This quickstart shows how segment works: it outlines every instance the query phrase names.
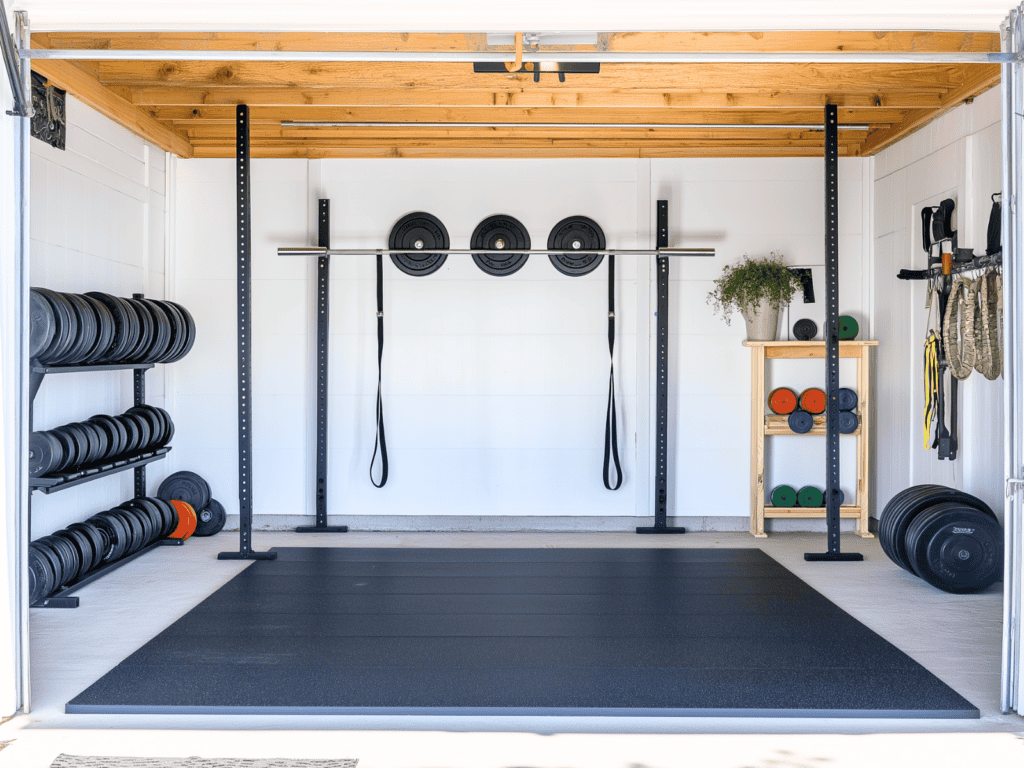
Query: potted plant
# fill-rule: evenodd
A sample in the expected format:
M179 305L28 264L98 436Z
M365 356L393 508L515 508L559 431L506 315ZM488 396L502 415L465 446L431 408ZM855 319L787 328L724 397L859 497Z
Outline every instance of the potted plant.
M783 264L783 255L773 252L769 257L753 258L745 255L740 263L726 267L719 278L714 281L714 288L708 295L708 304L730 324L732 313L739 311L746 322L748 340L773 341L777 338L779 310L790 302L801 285L799 277Z

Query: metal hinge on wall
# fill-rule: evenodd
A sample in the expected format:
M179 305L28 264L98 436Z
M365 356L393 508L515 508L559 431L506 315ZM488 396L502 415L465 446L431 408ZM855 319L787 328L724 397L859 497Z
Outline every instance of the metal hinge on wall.
M32 71L32 105L34 112L31 123L31 135L60 150L65 150L66 132L66 92L51 85L38 73Z

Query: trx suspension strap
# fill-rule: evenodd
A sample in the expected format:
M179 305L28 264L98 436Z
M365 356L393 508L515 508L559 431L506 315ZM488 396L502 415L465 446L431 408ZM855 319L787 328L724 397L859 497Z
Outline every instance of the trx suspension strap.
M617 445L617 422L614 380L615 303L615 254L608 254L608 338L610 358L609 391L606 415L603 473L603 481L606 489L615 491L620 487L622 482L622 474ZM611 471L612 464L614 464L614 484L612 484Z
M383 270L382 255L378 253L376 257L376 283L377 317L378 361L378 382L376 406L376 430L374 450L370 468L370 479L375 487L381 488L386 484L388 477L388 465L382 395L382 362L384 346L383 282ZM373 468L379 450L381 459L380 483L375 481L373 475Z

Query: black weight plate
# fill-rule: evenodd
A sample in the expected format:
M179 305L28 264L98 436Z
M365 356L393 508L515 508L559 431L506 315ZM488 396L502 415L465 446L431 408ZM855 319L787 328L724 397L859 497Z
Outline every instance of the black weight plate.
M83 555L83 563L77 578L81 578L101 562L106 550L104 539L95 527L86 523L75 523L68 526L66 530L69 534L75 534L85 540L85 544L78 542L80 554ZM84 559L87 552L89 556L88 560Z
M114 417L118 422L127 432L127 438L123 453L122 455L132 455L138 452L141 441L141 430L136 419L126 414Z
M90 292L86 295L103 303L109 311L113 327L113 333L110 346L102 362L117 363L124 361L127 352L133 343L131 329L131 316L128 310L117 297L100 292Z
M109 427L114 438L109 449L107 458L113 458L125 453L128 441L128 433L125 427L117 418L104 414L98 414L90 418L91 420L105 424Z
M79 565L77 555L69 542L56 535L51 535L40 538L37 543L41 545L47 545L58 559L59 565L56 585L58 589L71 581L77 573Z
M81 364L96 342L97 336L97 320L89 304L79 295L72 293L61 294L72 308L77 324L75 342L64 358L65 362L69 364Z
M145 544L145 526L140 518L139 514L128 508L119 506L110 510L110 513L124 522L129 532L128 547L124 555L130 555L140 550Z
M210 536L215 534L222 530L226 521L226 512L222 504L215 499L211 499L210 504L204 509L196 513L198 521L194 535L199 536Z
M77 424L73 423L64 425L64 429L69 433L76 446L76 454L75 463L72 467L75 469L87 463L91 447L89 443L89 435L84 428Z
M142 504L140 499L133 499L120 504L118 509L122 510L136 518L142 526L143 531L139 549L143 548L154 540L160 526L156 525L150 514L148 506Z
M164 301L159 303L172 328L172 340L169 350L161 362L170 363L183 356L189 343L188 323L181 307L170 302Z
M146 423L148 430L148 435L144 443L143 449L147 451L153 450L163 431L163 424L162 419L149 408L145 406L137 406L128 410L127 413L136 415Z
M91 567L94 568L102 563L110 547L110 540L100 529L89 521L80 523L76 523L68 528L80 531L90 539L95 556Z
M63 455L63 459L60 465L56 468L55 472L61 472L67 470L74 465L77 455L77 450L75 442L67 431L61 427L58 427L48 431L52 436L60 442Z
M165 514L161 504L147 497L137 499L147 510L153 526L154 535L152 541L165 537L163 531L166 524Z
M161 534L161 538L165 538L176 528L178 521L177 513L174 507L170 502L158 497L147 497L150 501L156 505L161 512L163 523Z
M64 458L63 448L60 441L47 431L30 433L28 452L28 469L30 477L39 477L49 474L59 468Z
M123 417L134 421L139 430L139 441L134 450L135 453L142 453L147 451L151 438L152 429L148 420L141 415L137 413L126 412Z
M162 445L166 445L170 443L174 434L174 425L172 420L168 411L162 408L153 405L154 410L160 414L165 423L166 435L161 437Z
M84 362L88 364L95 364L105 361L110 352L114 334L114 327L112 314L105 304L92 296L83 294L79 297L88 304L97 318L97 337L94 347L87 352Z
M158 300L151 300L163 315L170 331L170 336L165 353L158 362L165 363L172 362L177 355L182 353L188 340L187 324L180 310L169 302Z
M114 455L119 441L117 432L109 421L94 416L83 423L92 425L97 428L103 433L103 438L105 448L98 461L106 461Z
M600 226L590 218L583 216L572 216L562 220L555 225L549 234L547 246L551 250L558 249L565 252L557 254L549 254L550 261L559 272L571 276L582 276L595 270L603 260L603 254L586 252L590 250L604 250L606 246L605 236Z
M64 471L71 472L75 471L82 462L85 456L84 433L76 433L69 425L65 425L55 428L51 431L62 443L67 455L67 463L63 468Z
M102 514L108 519L118 532L116 552L114 559L119 559L133 553L134 537L134 530L129 520L129 516L122 510L114 508Z
M809 412L798 409L788 415L788 425L793 432L799 434L804 434L810 432L813 427L813 416Z
M53 342L57 330L56 319L52 305L40 292L33 288L30 292L30 316L29 353L31 359L39 359L41 354L47 350Z
M210 487L206 481L196 473L185 471L180 471L168 476L161 484L158 489L157 496L166 500L180 500L188 503L196 510L204 509L209 505L211 497Z
M166 412L155 406L146 406L154 414L160 425L159 435L154 441L155 447L163 447L168 443L171 432L171 426Z
M129 305L135 314L139 334L137 342L133 349L129 352L129 359L134 362L146 362L145 355L154 340L155 331L153 319L148 310L140 301L122 296L122 301Z
M859 424L859 419L856 413L849 411L839 411L837 419L837 429L840 434L851 434L855 432Z
M813 340L817 334L818 330L817 324L811 319L804 318L799 320L794 324L793 333L795 339L803 341Z
M79 561L79 566L77 571L70 581L76 581L80 579L91 569L95 556L92 546L91 540L82 533L69 527L58 534L65 539L75 548Z
M83 532L89 539L92 543L92 551L96 553L96 558L92 565L93 568L100 564L106 557L106 553L111 552L111 541L110 537L105 530L101 530L98 526L88 520L84 522L77 522L72 526Z
M53 544L49 541L49 537L44 537L33 543L42 556L46 558L49 564L51 573L53 577L53 585L50 591L51 594L59 589L63 578L63 570L62 559L58 551Z
M837 403L840 411L852 411L856 409L858 404L858 396L854 390L847 388L840 388L837 392Z
M60 364L75 340L76 327L71 306L59 293L43 288L36 288L38 292L49 301L54 313L56 324L55 334L52 343L40 356L40 361L53 365Z
M196 339L196 326L193 318L190 312L183 306L174 302L167 301L165 303L171 306L179 313L185 324L184 345L181 350L164 362L175 362L183 358L191 351Z
M879 528L879 540L884 552L898 565L909 572L915 573L906 553L906 532L916 516L930 507L943 502L950 502L972 507L995 519L994 513L984 502L974 496L955 489L937 485L922 485L909 488L895 495L884 508L880 517Z
M947 592L958 594L973 593L989 587L1002 576L1002 531L998 522L979 510L955 503L945 502L936 505L918 515L907 530L906 544L907 556L916 574L930 584Z
M84 464L93 464L102 457L107 447L105 437L105 433L96 426L87 422L79 422L75 424L86 433L89 450Z
M128 544L128 531L123 522L108 511L99 513L91 517L86 522L96 527L106 538L108 546L102 562L113 562L119 559L126 551Z
M33 541L29 546L29 573L30 605L35 604L51 594L56 587L56 576L51 558L43 552L42 548Z
M44 598L49 597L57 587L57 575L54 569L51 553L47 553L38 543L34 542L29 545L29 604L34 605Z
M529 250L531 246L529 234L522 223L510 216L499 214L484 219L476 228L471 237L470 248L475 249L484 249L490 251L513 250ZM509 254L505 256L499 253L472 253L473 260L483 272L497 276L507 276L521 269L528 259L529 254Z
M431 249L447 250L450 246L449 235L443 223L433 215L423 212L415 212L406 215L396 222L389 235L388 244L389 250L400 250L409 249L407 253L391 253L391 258L396 267L407 274L415 276L425 276L438 271L447 259L447 253L434 253Z
M68 294L72 301L78 306L83 319L83 325L85 336L88 341L80 356L80 363L87 364L101 357L106 350L104 346L105 329L101 325L99 312L96 308L95 300L80 294Z
M141 299L136 302L148 312L152 321L154 331L152 343L144 353L144 361L154 363L159 361L168 353L168 346L171 340L172 330L169 322L164 312L151 301L146 299Z

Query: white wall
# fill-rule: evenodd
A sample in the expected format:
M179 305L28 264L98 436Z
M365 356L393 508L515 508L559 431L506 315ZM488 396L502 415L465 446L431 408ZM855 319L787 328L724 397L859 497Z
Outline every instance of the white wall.
M57 150L33 138L31 145L31 285L71 292L102 291L126 297L140 291L155 298L164 298L165 154L71 97L67 98L67 151ZM101 413L118 414L132 406L133 388L131 371L47 376L34 402L34 429L46 429ZM47 496L37 491L32 498L32 538L37 538L121 502L133 496L133 473L128 471ZM147 400L155 405L164 405L164 366L158 366L146 374ZM147 480L152 493L167 471L163 461L148 466Z
M954 225L960 231L960 246L984 254L991 194L1001 189L1000 99L998 87L944 115L878 155L875 161L875 252L874 277L876 334L879 340L877 385L877 508L879 512L895 493L910 485L928 483L951 485L981 497L1001 516L1003 481L1002 378L990 382L975 371L961 386L959 456L955 462L937 460L937 451L923 449L923 411L922 357L926 319L924 282L898 281L894 276L901 268L922 269L927 259L921 246L920 209L951 196L957 203Z
M253 161L254 510L264 524L313 513L313 260L276 256L277 247L316 243L314 210L318 196L330 198L335 247L383 247L394 221L413 210L437 214L451 233L453 247L467 247L473 228L488 215L504 212L520 218L539 247L557 220L578 212L601 223L611 248L651 247L656 199L670 199L671 245L715 246L715 259L675 261L672 274L672 515L732 519L731 527L745 529L749 506L749 355L740 318L730 326L713 316L704 298L722 267L744 255L780 250L793 265L823 265L823 168L820 159L791 160L385 161L373 160ZM607 369L605 265L584 278L562 277L544 257L532 256L522 271L502 279L483 274L468 257L451 256L441 271L426 278L409 278L386 260L384 392L392 477L384 490L373 489L367 475L373 445L376 372L374 257L362 256L332 261L330 513L352 521L413 516L491 518L466 525L493 525L501 517L588 518L592 524L623 527L651 514L650 487L653 381L654 284L647 260L618 258L616 372L625 483L613 494L600 483ZM200 335L192 354L175 367L172 409L179 419L171 467L193 469L205 475L231 514L237 511L236 444L234 161L192 160L177 162L174 296L195 313ZM858 315L869 334L862 265L865 161L842 160L843 311ZM781 481L824 484L822 441L806 438L779 450L771 470ZM822 366L794 361L792 369L775 373L797 388L823 383ZM817 316L825 294L819 279ZM854 486L851 461L845 487Z

